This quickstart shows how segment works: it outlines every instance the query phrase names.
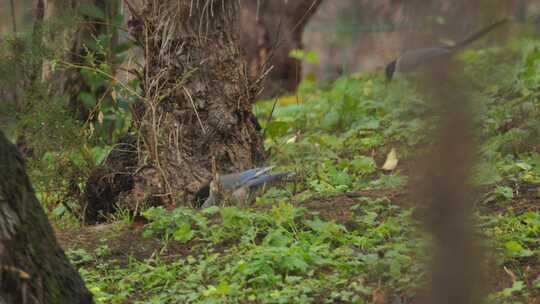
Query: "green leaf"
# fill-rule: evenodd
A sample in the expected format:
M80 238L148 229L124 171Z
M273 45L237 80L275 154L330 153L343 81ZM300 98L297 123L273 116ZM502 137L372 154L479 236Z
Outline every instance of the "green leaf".
M329 112L325 114L322 121L320 124L321 127L326 130L331 130L335 128L339 122L341 117L340 113L334 110Z
M377 265L380 259L377 254L365 254L360 257L361 260L368 265L372 266Z
M511 252L511 253L515 253L519 252L523 250L523 247L518 242L514 241L509 241L505 243L505 248Z
M59 217L63 214L64 214L67 209L66 208L63 204L59 204L56 208L53 209L52 214L57 217Z
M270 121L266 126L266 132L270 138L274 138L282 136L286 134L289 129L289 125L287 122L281 121Z
M110 148L96 146L91 149L91 155L94 161L94 164L101 164L105 158L106 158L110 151Z
M45 152L42 157L42 161L48 164L53 164L55 161L55 157L53 153L51 152Z
M113 22L111 22L114 27L118 27L122 26L122 24L124 20L124 16L122 14L118 14L114 16L113 15L112 21Z
M93 4L89 3L85 3L80 5L79 10L80 13L85 16L97 19L104 21L106 20L106 16L103 10L97 6Z
M540 274L533 282L533 287L536 289L540 289Z
M83 168L86 164L86 162L81 152L76 151L69 154L69 158L73 165L74 165L79 168Z
M298 60L302 60L312 64L319 64L320 62L317 53L313 51L309 51L307 52L303 50L299 49L294 49L289 52L289 56Z
M515 281L512 286L512 287L504 289L502 292L503 296L508 297L512 296L515 292L518 292L524 289L525 287L525 285L523 281Z
M498 195L508 200L513 198L514 196L513 189L509 187L505 186L498 186L495 190L494 192Z
M479 185L477 186L488 185L493 184L501 181L502 179L499 169L494 166L487 164L483 164L478 167L473 179L474 184Z
M301 60L304 58L305 54L303 50L299 49L293 49L289 52L289 56L296 59Z
M320 61L316 52L312 51L310 51L306 54L305 58L308 63L315 64L319 64L320 62Z
M186 243L192 239L194 237L195 233L192 229L190 223L182 223L175 231L173 235L174 240L178 241L182 243Z
M368 174L373 173L376 169L375 160L371 157L361 156L357 156L351 161L351 165L354 171L355 172L363 174Z
M115 46L112 51L113 51L113 53L117 55L125 52L131 49L133 45L132 44L131 42L124 42L126 43L121 43Z
M281 263L281 266L286 269L291 270L296 270L305 271L307 270L309 266L300 256L295 254L295 255L288 256L284 256Z
M129 104L130 106L130 100L124 98L119 96L117 99L117 103L119 108L127 111L130 110Z
M524 248L521 244L516 241L509 241L504 244L504 245L511 255L516 256L523 257L532 256L533 252L530 250Z
M333 150L342 149L343 143L343 138L338 137L333 135L322 134L319 139L320 139L320 143L323 144L328 147L332 148Z
M331 184L337 187L342 186L347 186L347 187L352 185L352 177L348 174L347 169L347 168L341 171L336 170L336 168L332 167L329 173L330 174Z
M537 230L538 231L540 227L540 214L539 214L535 212L525 212L527 213L523 214L523 218L526 223L530 225L537 226L538 228L535 227Z
M532 166L527 163L523 162L517 162L515 165L519 168L525 171L528 171L532 169Z
M317 218L313 220L306 221L307 226L309 227L316 232L320 233L324 231L324 229L326 226L326 222L323 221L318 218Z
M225 281L223 281L217 286L216 291L217 293L223 295L228 295L231 291L231 287L229 283Z
M360 123L356 126L360 129L369 130L374 130L379 128L380 126L380 120L376 118L366 118Z
M281 229L279 230L274 230L267 235L264 240L264 244L265 244L276 247L284 247L288 245L292 240L288 235L284 234L282 230Z
M79 98L88 109L93 108L96 104L97 102L93 95L92 95L89 93L84 91L79 93Z

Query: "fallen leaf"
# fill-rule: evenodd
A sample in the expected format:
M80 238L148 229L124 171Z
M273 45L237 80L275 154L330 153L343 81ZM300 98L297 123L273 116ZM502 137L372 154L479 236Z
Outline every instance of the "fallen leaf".
M113 101L117 102L117 94L116 90L113 89L111 92L111 97L113 100Z
M104 120L104 116L103 112L100 111L98 114L98 121L101 125L102 124Z
M398 162L398 160L396 151L393 147L390 152L388 154L385 162L383 166L382 167L383 170L390 171L394 170L397 166Z
M294 143L296 142L297 138L297 136L295 135L293 136L286 141L287 144Z
M374 290L372 294L372 302L375 304L386 304L386 298L384 294L380 288L378 288Z

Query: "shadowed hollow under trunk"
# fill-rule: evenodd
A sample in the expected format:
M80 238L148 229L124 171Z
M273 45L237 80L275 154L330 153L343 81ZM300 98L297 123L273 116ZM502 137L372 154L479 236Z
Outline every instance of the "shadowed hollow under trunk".
M25 303L29 304L48 303L92 303L92 296L86 288L76 269L70 264L62 249L58 245L52 228L39 202L35 196L34 191L26 174L23 160L16 147L8 141L0 130L0 303Z

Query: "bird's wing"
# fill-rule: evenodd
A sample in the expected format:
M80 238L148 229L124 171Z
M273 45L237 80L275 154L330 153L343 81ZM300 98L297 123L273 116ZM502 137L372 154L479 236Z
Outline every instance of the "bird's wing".
M261 175L253 179L246 183L246 187L247 186L251 188L260 186L266 183L273 182L279 180L283 178L290 177L294 176L296 174L293 172L282 172L284 173L267 174Z
M273 169L276 166L270 166L266 167L263 167L251 169L243 172L239 174L237 186L241 186L246 184L252 180L253 180L263 175L267 172Z

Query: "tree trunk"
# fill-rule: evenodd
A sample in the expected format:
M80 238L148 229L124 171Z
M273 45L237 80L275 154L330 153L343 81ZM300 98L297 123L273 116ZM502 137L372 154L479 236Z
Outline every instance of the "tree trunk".
M87 205L86 219L91 223L99 219L99 212L111 213L119 206L135 210L144 201L159 204L153 194L160 193L176 202L188 203L202 184L212 176L212 159L216 160L217 171L226 172L251 167L263 159L263 147L256 120L251 113L251 105L260 91L260 76L269 65L275 65L265 85L264 97L274 96L296 88L300 77L299 62L289 56L290 49L301 48L301 38L304 26L320 4L321 0L289 1L284 7L281 1L262 1L259 11L264 13L257 17L257 1L242 2L241 28L237 28L237 1L137 1L129 2L132 17L129 26L133 36L144 53L146 63L141 77L142 103L134 114L134 127L140 131L141 153L136 155L137 140L126 135L120 146L88 180L86 193ZM240 42L249 63L247 70L238 51L236 33L240 33ZM147 163L141 164L140 159L148 159Z
M303 48L302 37L305 26L323 0L266 1L252 0L242 2L241 15L240 44L242 50L245 54L248 64L250 78L256 81L270 66L274 66L265 80L264 88L259 97L264 98L271 98L289 92L294 92L301 79L301 62L290 56L290 50Z
M92 296L86 288L76 269L71 265L57 242L52 229L43 210L35 196L29 180L25 172L25 168L22 158L16 149L0 131L0 303L92 303Z
M172 204L187 204L202 184L210 179L213 174L213 168L220 172L228 172L249 168L261 161L264 155L261 135L258 131L258 125L251 111L252 102L259 87L250 82L238 50L236 36L237 32L238 2L226 0L218 1L213 0L197 1L183 0L149 1L141 2L140 10L131 9L133 16L129 23L132 36L144 51L145 63L141 78L141 98L145 104L142 116L134 119L141 141L140 148L139 169L134 178L135 182L133 196L126 198L127 202L138 205L141 200L163 203L163 199ZM152 195L141 198L141 192Z

